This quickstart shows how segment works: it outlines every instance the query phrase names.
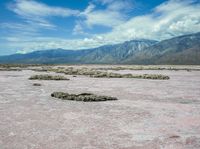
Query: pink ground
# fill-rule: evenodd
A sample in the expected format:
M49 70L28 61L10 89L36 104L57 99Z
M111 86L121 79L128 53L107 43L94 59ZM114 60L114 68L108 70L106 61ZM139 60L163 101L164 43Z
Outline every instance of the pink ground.
M165 74L170 76L170 80L151 80L137 79L91 78L84 76L73 77L69 75L70 81L39 81L27 80L32 74L43 74L43 72L36 72L25 70L20 72L8 71L0 71L0 149L96 149L200 149L200 71L168 71L164 70L160 71L146 71L148 70L134 71L126 70L117 72L122 73L132 73L136 74L143 73ZM62 91L70 93L77 93L88 92L95 93L99 95L107 95L117 97L119 101L95 102L87 103L72 101L64 101L50 97L50 94L55 91ZM36 87L31 84L40 82L42 86Z

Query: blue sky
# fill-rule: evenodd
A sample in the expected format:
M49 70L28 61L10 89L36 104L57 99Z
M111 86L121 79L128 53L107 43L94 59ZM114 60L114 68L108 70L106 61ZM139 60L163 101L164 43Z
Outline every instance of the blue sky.
M162 40L181 35L198 32L200 31L200 0L155 0L151 1L147 0L2 0L0 3L0 55L5 55L17 53L25 53L38 50L53 49L59 48L76 50L96 47L108 44L113 44L135 39L147 39Z

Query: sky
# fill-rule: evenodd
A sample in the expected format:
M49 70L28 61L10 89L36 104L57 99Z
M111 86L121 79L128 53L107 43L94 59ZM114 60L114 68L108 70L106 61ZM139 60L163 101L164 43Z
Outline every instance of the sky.
M200 0L136 0L0 0L0 55L6 55L18 53L26 53L39 50L54 49L60 48L73 50L86 49L109 44L114 44L136 39L146 39L157 40L159 41L186 34L200 32Z

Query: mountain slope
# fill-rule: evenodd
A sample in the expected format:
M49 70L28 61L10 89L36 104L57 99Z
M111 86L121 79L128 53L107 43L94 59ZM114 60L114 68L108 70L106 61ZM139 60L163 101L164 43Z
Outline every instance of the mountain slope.
M65 50L61 49L49 50L38 51L26 54L16 54L8 56L0 56L0 63L21 63L36 64L40 63L45 64L61 64L65 63L72 64L200 64L200 33L195 34L185 35L162 41L158 42L153 40L134 40L125 42L120 44L112 45L108 45L96 48L83 50Z
M117 64L121 62L122 61L126 60L129 56L134 54L138 52L143 50L143 49L148 47L156 43L157 43L157 41L151 40L131 40L133 41L128 41L121 44L111 45L104 46L97 48L93 49L88 53L80 58L83 64L84 63L94 63L113 64Z
M197 34L193 34L181 36L166 40L159 42L151 46L144 49L144 50L132 55L126 60L125 59L124 63L151 64L200 64L200 33L195 33Z

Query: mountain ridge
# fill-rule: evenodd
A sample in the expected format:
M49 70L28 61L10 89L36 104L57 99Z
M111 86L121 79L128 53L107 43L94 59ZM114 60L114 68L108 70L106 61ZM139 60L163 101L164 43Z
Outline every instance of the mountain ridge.
M126 41L122 43L111 45L106 45L99 47L90 49L78 50L51 49L49 50L35 51L30 53L24 54L17 54L6 56L0 56L0 63L12 63L35 64L95 64L200 64L200 32L192 34L184 35L161 41L149 40L146 39Z

